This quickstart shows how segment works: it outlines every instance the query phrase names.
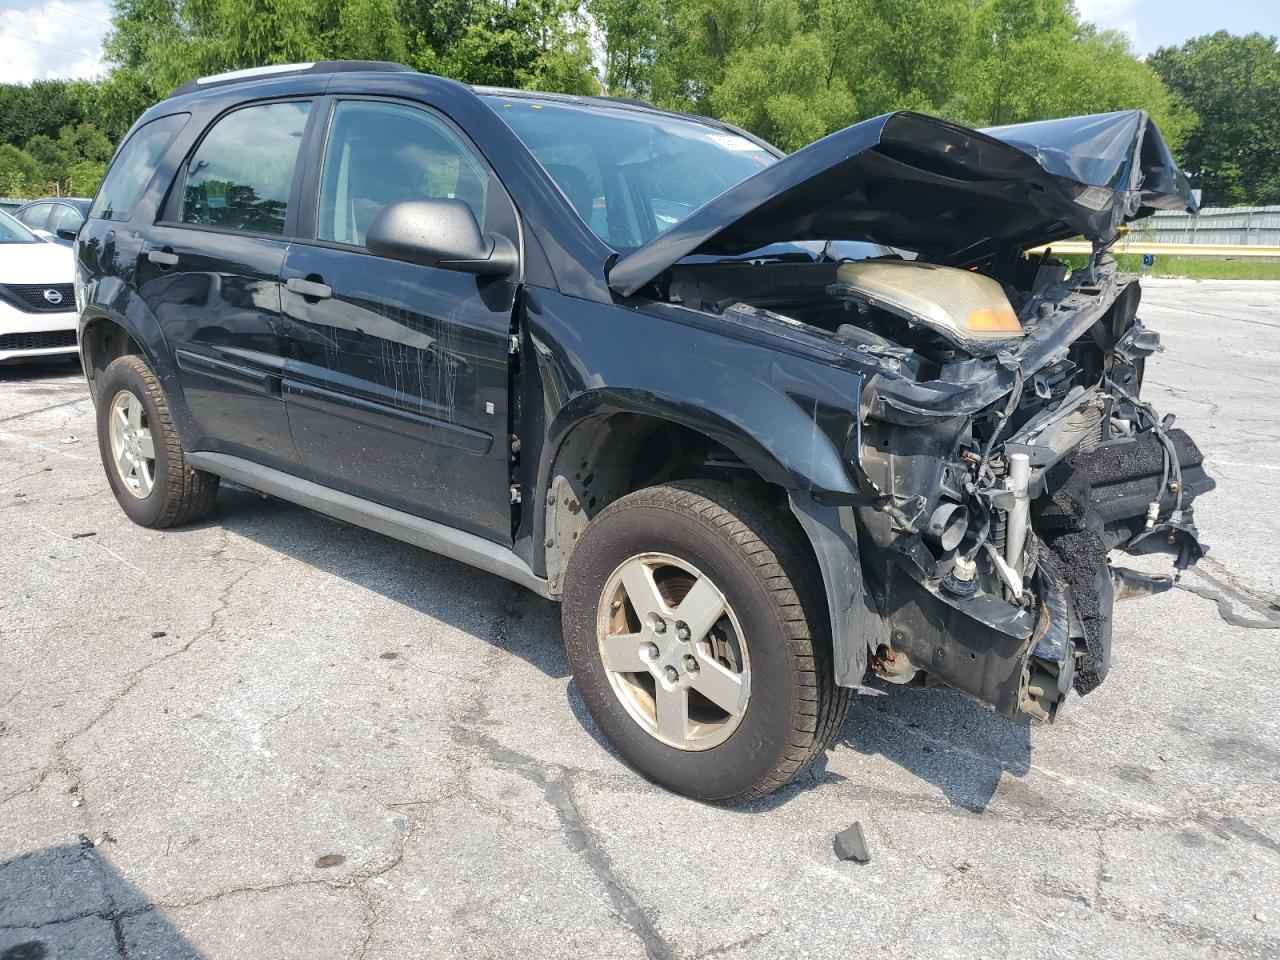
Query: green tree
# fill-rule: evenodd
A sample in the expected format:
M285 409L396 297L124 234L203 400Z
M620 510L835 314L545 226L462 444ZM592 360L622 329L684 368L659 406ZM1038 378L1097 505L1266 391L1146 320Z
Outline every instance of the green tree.
M60 142L44 134L37 134L25 143L24 151L40 166L43 179L57 181L65 180L71 162L71 158Z
M1073 43L1068 47L1060 69L1042 107L1045 116L1063 116L1141 108L1149 113L1167 142L1175 149L1183 142L1196 121L1196 115L1182 100L1173 96L1150 65L1135 58L1124 35L1114 31L1100 31L1086 24Z
M475 0L462 10L454 3L415 2L411 9L417 20L409 20L408 29L413 37L409 63L423 71L475 84L535 88L568 93L599 93L599 85L592 72L586 21L575 4L564 0ZM441 18L450 13L460 16L456 22L443 23Z
M771 41L739 49L727 59L721 78L708 95L708 103L718 116L740 125L791 151L851 122L859 117L854 97L841 71L842 51L839 34L832 21L839 9L829 0L822 0L807 18L794 4L770 4L764 8L764 31Z
M735 55L771 44L790 41L797 29L804 29L801 7L792 0L669 0L664 13L663 42L655 57L652 70L652 98L660 105L703 113L713 112L711 99ZM770 36L770 29L784 31L784 39Z
M589 11L606 38L605 51L604 89L610 94L622 96L648 96L652 88L652 68L664 34L664 10L661 0L589 0Z
M86 100L93 85L83 82L72 82L57 80L38 80L28 84L12 84L0 85L0 141L15 144L24 143L40 133L52 137L63 125L87 119L91 116Z
M858 112L863 118L902 108L937 114L947 112L956 95L957 86L970 79L977 26L975 6L971 0L844 0L832 17L832 26L841 55L838 67L858 96Z
M1205 205L1280 204L1280 61L1276 38L1255 33L1236 37L1222 31L1193 39L1178 47L1160 48L1148 62L1179 100L1193 107L1199 119L1181 147L1181 162L1194 186L1201 188Z
M38 162L25 151L11 144L0 144L0 195L8 197L27 198L42 195L44 191L41 168Z
M1047 107L1057 75L1063 65L1076 28L1073 12L1065 0L985 0L977 10L973 45L968 57L968 80L958 92L948 112L956 119L977 126L998 125L1048 117Z

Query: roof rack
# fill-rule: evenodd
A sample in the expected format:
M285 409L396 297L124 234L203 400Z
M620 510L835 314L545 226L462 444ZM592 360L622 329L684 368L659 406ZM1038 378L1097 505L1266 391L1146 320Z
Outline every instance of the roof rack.
M269 65L229 71L191 80L175 89L170 96L178 96L221 85L253 80L279 75L292 74L325 74L351 72L414 72L412 68L403 64L385 61L345 60L333 60L313 62Z

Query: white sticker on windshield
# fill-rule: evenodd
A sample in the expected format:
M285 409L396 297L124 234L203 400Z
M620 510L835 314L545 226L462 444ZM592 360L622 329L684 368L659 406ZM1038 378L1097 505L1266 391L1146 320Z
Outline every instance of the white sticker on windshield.
M1083 190L1075 199L1076 203L1097 212L1103 210L1111 200L1113 192L1105 187L1091 186Z
M763 148L744 137L735 134L709 133L708 138L723 148L731 151L750 152L758 151Z

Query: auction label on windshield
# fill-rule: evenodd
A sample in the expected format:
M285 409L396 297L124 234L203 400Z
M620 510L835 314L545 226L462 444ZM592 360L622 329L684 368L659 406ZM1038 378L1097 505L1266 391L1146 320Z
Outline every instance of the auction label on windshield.
M1101 211L1107 206L1114 192L1106 188L1094 186L1090 186L1083 190L1075 199L1076 203L1095 211Z
M750 152L759 151L763 149L757 144L742 136L733 134L709 133L708 138L723 148L732 151Z

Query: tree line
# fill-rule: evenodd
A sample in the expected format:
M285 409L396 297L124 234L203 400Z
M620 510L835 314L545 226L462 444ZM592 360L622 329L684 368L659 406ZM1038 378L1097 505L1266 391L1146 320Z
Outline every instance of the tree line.
M1148 110L1209 204L1280 203L1280 59L1275 38L1218 33L1160 50L1144 61L1134 56L1124 36L1081 20L1070 0L315 0L115 0L112 29L104 42L105 76L95 81L38 81L29 85L0 85L0 194L93 193L114 145L141 111L192 77L254 65L327 59L387 59L469 83L629 97L729 120L791 151L855 121L891 110L912 108L976 127L1138 107Z

